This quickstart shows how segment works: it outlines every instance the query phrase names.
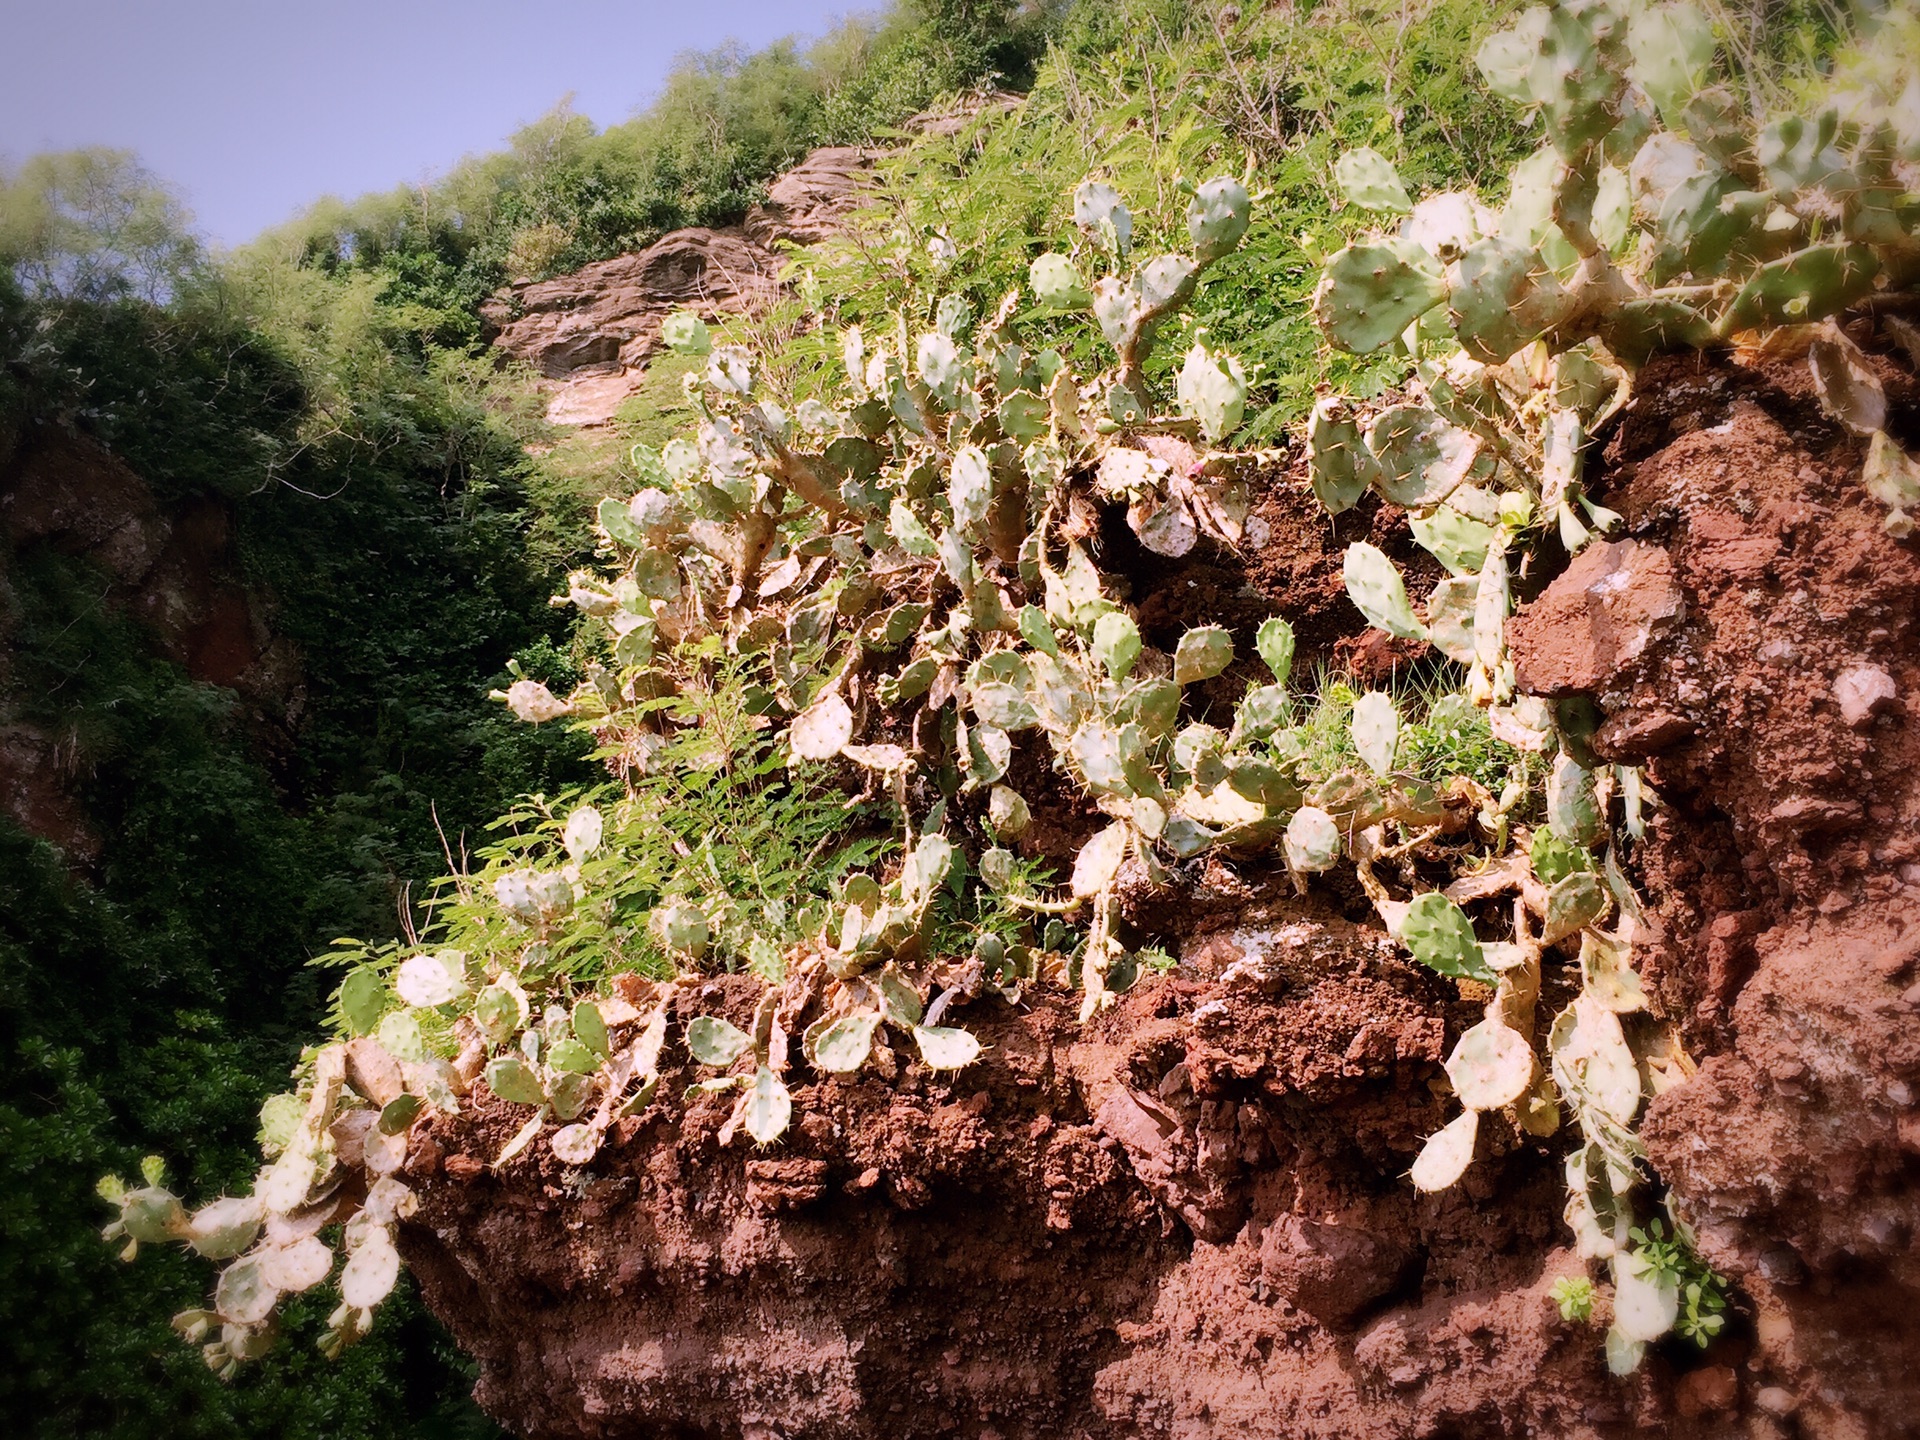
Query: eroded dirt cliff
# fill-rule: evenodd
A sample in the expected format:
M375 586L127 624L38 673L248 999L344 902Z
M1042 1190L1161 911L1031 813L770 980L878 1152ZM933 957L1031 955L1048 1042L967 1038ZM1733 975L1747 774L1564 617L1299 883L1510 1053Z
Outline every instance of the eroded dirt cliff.
M1652 1161L1736 1291L1733 1322L1708 1351L1670 1340L1627 1380L1607 1374L1597 1327L1562 1322L1547 1289L1581 1269L1562 1219L1561 1145L1487 1125L1476 1164L1454 1192L1418 1197L1403 1177L1422 1140L1448 1113L1441 1058L1478 1009L1397 952L1357 898L1326 888L1300 899L1268 860L1209 860L1133 910L1178 945L1180 964L1083 1029L1059 993L974 1001L953 1013L992 1047L980 1063L944 1079L897 1055L853 1080L812 1077L795 1062L795 1127L770 1151L719 1144L727 1102L686 1092L687 1070L669 1067L655 1103L582 1171L538 1152L491 1166L519 1117L489 1103L418 1126L408 1164L423 1204L402 1240L429 1303L482 1364L479 1399L516 1433L531 1437L1057 1437L1889 1436L1919 1433L1920 1031L1920 553L1882 533L1882 511L1857 485L1862 446L1822 417L1796 357L1672 359L1650 369L1610 443L1602 498L1627 517L1626 536L1589 552L1528 606L1514 631L1522 679L1539 692L1594 699L1601 753L1642 763L1662 800L1632 864L1650 909L1635 959L1659 1011L1679 1025L1699 1073L1655 1100L1645 1126ZM1269 481L1247 557L1195 554L1219 603L1269 588L1315 646L1339 540L1310 541L1298 475ZM1909 366L1863 329L1896 409L1896 438L1920 444L1920 397ZM677 1011L747 1017L750 986L725 978L678 988ZM1133 579L1145 629L1189 592L1144 570ZM1395 515L1343 520L1393 544Z

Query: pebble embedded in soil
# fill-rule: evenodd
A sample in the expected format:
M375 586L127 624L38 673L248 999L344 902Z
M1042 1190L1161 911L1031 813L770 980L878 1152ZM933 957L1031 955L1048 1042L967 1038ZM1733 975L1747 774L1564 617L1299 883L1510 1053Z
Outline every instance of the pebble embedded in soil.
M1834 681L1833 692L1845 722L1854 730L1862 730L1871 725L1875 716L1882 711L1891 708L1897 700L1897 688L1891 676L1881 667L1869 665L1856 665L1842 672Z

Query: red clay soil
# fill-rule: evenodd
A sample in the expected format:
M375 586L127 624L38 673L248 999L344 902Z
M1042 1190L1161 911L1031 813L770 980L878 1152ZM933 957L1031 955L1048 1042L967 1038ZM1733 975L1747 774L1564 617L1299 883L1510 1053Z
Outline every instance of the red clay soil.
M1561 1140L1539 1142L1487 1125L1478 1160L1453 1193L1418 1197L1403 1177L1424 1136L1451 1113L1439 1061L1476 1010L1321 893L1298 900L1272 874L1215 860L1174 899L1181 964L1084 1029L1057 992L954 1009L992 1049L960 1075L940 1078L900 1054L852 1079L817 1079L796 1063L794 1128L765 1153L717 1144L728 1101L684 1093L692 1074L670 1068L654 1105L583 1171L560 1166L542 1146L497 1171L489 1165L521 1117L493 1104L418 1126L409 1165L423 1204L401 1241L428 1303L481 1364L480 1402L522 1437L978 1437L1290 1437L1880 1437L1920 1433L1920 1110L1920 732L1909 709L1920 694L1920 555L1880 533L1878 508L1857 487L1861 446L1822 420L1796 363L1705 359L1656 365L1610 444L1607 502L1628 516L1631 542L1593 554L1533 602L1515 630L1522 675L1599 704L1601 746L1643 762L1664 801L1633 861L1657 922L1637 959L1658 1009L1681 1024L1700 1073L1655 1103L1645 1127L1653 1162L1737 1292L1729 1333L1704 1353L1678 1341L1654 1348L1634 1378L1607 1375L1597 1326L1564 1323L1546 1294L1557 1277L1582 1272L1562 1221ZM1282 585L1283 561L1262 553L1219 585L1308 620L1325 584L1316 560ZM753 986L732 977L677 990L677 1010L748 1020ZM1910 375L1884 370L1906 424L1920 412Z

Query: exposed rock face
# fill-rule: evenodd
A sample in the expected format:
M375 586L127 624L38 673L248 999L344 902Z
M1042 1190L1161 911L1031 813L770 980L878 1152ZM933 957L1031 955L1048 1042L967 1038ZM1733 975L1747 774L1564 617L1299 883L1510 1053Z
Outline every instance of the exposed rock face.
M593 369L638 367L657 349L660 319L677 308L696 308L710 314L742 308L748 298L770 293L774 258L740 232L697 229L674 231L640 253L620 256L550 280L518 286L482 306L485 319L500 327L495 342L500 348L531 362L548 379L563 379Z
M290 643L272 635L264 609L240 581L232 552L231 515L218 501L205 499L165 508L127 464L84 435L48 424L28 428L11 455L0 457L0 587L11 556L41 544L97 565L106 583L105 603L129 613L151 633L158 653L182 666L195 680L236 690L284 719L298 706L298 662ZM0 711L0 810L81 860L99 849L69 791L71 756L58 737ZM6 664L4 628L0 628L0 668Z
M619 256L546 281L522 283L501 291L481 307L500 349L533 365L554 387L547 418L556 425L606 425L637 386L647 361L660 349L659 330L666 315L683 308L711 317L751 310L772 300L783 259L778 246L814 244L831 233L857 202L873 155L856 147L819 148L770 186L766 203L752 207L741 226L717 230L690 228L672 232L637 254Z
M796 167L775 179L769 186L765 201L750 208L742 227L753 242L770 249L784 243L801 246L815 244L836 232L850 211L859 204L875 155L859 147L824 147L811 152Z

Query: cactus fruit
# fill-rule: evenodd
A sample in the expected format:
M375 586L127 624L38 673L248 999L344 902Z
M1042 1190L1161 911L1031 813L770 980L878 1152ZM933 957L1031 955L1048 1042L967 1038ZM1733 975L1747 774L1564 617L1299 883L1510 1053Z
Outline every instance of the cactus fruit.
M1428 253L1404 240L1386 239L1347 246L1329 261L1313 297L1313 315L1332 345L1356 354L1371 354L1397 339L1411 324L1446 298L1446 283L1438 265Z

